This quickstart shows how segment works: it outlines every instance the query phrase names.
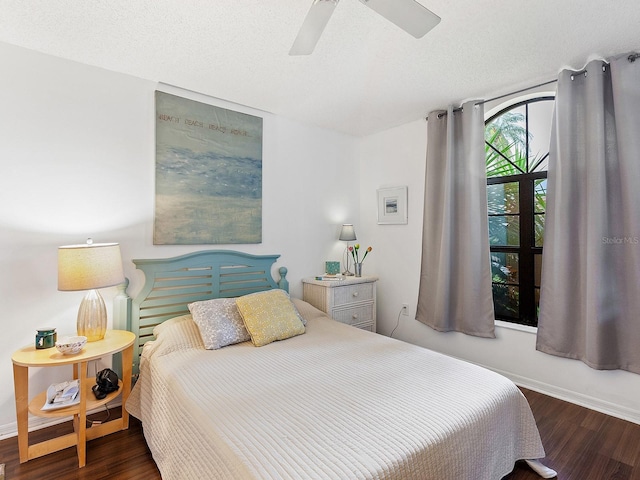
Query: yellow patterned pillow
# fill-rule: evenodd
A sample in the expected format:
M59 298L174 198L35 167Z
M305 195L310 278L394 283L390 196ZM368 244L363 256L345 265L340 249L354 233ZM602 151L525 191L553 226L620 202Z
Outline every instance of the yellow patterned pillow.
M305 328L296 309L285 291L278 289L260 292L243 296L236 299L236 304L244 322L245 326L251 337L252 343L257 347L266 345L275 341L288 338L305 333Z

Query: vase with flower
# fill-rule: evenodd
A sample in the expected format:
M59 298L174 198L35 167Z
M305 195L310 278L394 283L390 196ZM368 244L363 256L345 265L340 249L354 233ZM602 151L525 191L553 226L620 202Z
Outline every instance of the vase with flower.
M355 277L362 277L362 264L367 256L369 252L373 251L371 245L367 248L361 260L359 254L360 244L355 244L355 245L348 247L354 261L355 273Z

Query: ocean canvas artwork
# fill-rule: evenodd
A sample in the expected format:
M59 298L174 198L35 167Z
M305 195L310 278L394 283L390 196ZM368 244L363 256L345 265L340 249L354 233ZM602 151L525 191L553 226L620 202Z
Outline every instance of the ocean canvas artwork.
M220 244L239 244L262 243L262 142L263 122L262 118L165 93L156 90L156 182L154 240L155 245Z

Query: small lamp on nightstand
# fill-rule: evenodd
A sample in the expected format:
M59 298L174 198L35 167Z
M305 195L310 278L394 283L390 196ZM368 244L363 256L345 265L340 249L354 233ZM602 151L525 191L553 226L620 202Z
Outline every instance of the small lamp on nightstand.
M77 331L78 335L86 336L89 342L104 339L107 323L107 315L103 298L96 289L117 285L125 281L124 277L120 249L118 243L109 243L93 244L89 238L87 244L63 246L59 247L58 254L58 291L70 291L89 290L80 304L77 320Z
M349 241L353 241L357 240L354 228L352 224L343 224L341 230L339 237L340 241L347 241L346 252L346 269L342 274L346 276L351 276L354 274L350 272L349 263Z

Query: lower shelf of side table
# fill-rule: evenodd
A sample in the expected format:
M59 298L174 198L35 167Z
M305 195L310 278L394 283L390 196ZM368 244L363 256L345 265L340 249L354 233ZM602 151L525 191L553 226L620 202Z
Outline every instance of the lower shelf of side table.
M74 432L41 442L36 444L26 445L27 451L25 461L74 446L78 447L80 467L84 466L84 456L85 442L97 438L128 428L128 417L117 418L85 429L80 425L80 411L80 404L49 411L42 411L41 408L46 400L46 391L34 397L29 403L28 411L36 416L54 418L73 416ZM86 412L97 408L115 399L123 391L122 382L118 381L120 388L115 392L110 393L103 400L97 400L91 389L95 382L95 378L87 378L82 393L86 400Z
M43 391L32 399L29 403L28 408L30 413L36 416L50 418L56 418L73 416L78 414L81 406L77 404L62 408L53 410L41 410L46 400L46 391ZM103 399L97 401L91 387L96 384L95 377L85 379L84 391L80 393L86 397L86 411L88 412L101 406L115 399L122 392L122 382L119 381L119 388L117 391L110 393Z

